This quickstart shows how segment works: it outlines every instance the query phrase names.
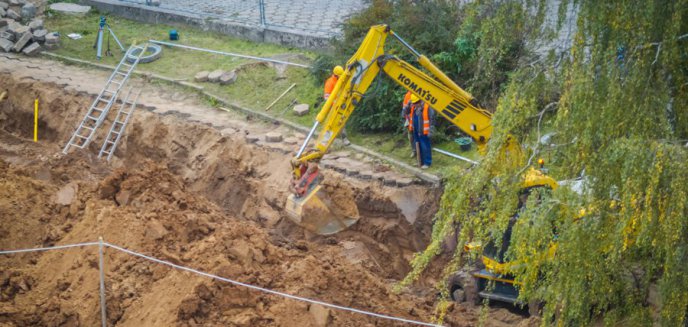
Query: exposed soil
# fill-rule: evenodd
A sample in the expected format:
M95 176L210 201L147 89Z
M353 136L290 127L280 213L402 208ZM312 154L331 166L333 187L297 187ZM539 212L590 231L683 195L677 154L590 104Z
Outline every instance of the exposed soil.
M283 212L289 181L289 155L271 152L245 143L241 124L221 131L171 115L159 115L138 109L111 163L96 158L103 134L88 149L61 155L61 149L93 99L49 84L17 80L8 74L0 74L0 92L8 90L8 98L0 103L0 250L97 241L98 235L113 244L175 263L251 284L347 306L417 320L432 321L437 293L428 280L398 295L391 291L393 285L408 272L408 261L427 241L441 190L419 185L398 188L352 179L326 169L325 176L352 192L362 219L350 229L329 237L311 235L289 221ZM389 321L325 308L262 293L179 271L107 248L105 255L108 325L129 326L402 326ZM97 247L0 256L0 326L92 326L100 324ZM486 326L530 325L537 322L495 307L487 312ZM451 307L446 324L454 326L477 326L481 310L458 305ZM37 95L41 99L40 142L32 143L32 102Z

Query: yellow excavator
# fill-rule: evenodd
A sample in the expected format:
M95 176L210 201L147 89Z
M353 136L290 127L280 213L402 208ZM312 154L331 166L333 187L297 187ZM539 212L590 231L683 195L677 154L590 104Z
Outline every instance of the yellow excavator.
M318 162L325 155L355 109L361 102L364 95L375 78L383 72L398 84L428 104L434 110L476 141L481 154L492 133L492 116L490 112L480 107L474 98L450 79L425 56L421 54L384 24L371 27L358 50L348 61L332 92L319 113L307 137L292 162L292 194L287 198L286 210L290 219L307 230L320 235L332 234L345 229L357 222L359 216L353 199L339 196L335 197L331 194L332 188L322 185L323 179L318 168ZM510 272L510 266L517 263L503 262L503 253L508 246L509 239L508 234L501 246L485 246L482 250L480 269L463 276L469 278L455 278L456 284L449 285L451 294L459 300L475 297L485 298L515 303L518 295L516 286ZM534 188L543 187L553 189L558 186L556 181L539 170L532 168L525 172L522 181L523 194L527 194ZM385 44L388 36L392 36L414 55L417 62L427 73L396 57L385 52ZM503 154L506 158L522 156L520 145L511 138L504 147ZM314 144L307 150L310 141L321 124L322 128ZM487 284L496 282L498 287L489 291Z
M321 109L308 135L292 162L293 174L291 193L287 200L286 211L291 220L309 231L322 235L333 234L349 227L359 219L355 204L344 202L353 200L340 197L335 199L321 183L322 179L317 163L326 153L348 120L351 114L361 102L364 95L375 78L382 72L391 78L398 84L428 104L434 110L475 140L481 150L489 140L492 133L492 116L490 112L478 106L477 101L448 77L425 56L419 53L386 25L378 25L370 28L360 47L346 64L344 71L339 78L331 95ZM429 74L396 57L385 52L385 44L388 36L392 36L413 54L418 62ZM537 170L531 168L524 177L524 187L545 186L556 188L556 181ZM510 156L520 155L521 151L520 146L512 140L505 148L505 155ZM321 124L322 128L313 146L307 150L308 144Z

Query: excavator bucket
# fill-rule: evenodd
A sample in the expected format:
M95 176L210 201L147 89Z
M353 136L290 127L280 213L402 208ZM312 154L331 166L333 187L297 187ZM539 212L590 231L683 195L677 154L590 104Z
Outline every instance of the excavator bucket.
M296 197L293 193L287 198L286 209L287 215L293 222L311 232L321 235L328 235L336 233L345 229L357 222L359 218L358 210L355 203L351 197L332 197L323 185L316 185L311 192L302 197Z

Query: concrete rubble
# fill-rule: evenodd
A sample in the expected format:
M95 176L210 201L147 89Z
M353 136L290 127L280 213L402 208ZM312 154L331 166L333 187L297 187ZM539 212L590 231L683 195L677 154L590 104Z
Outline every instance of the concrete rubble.
M0 0L0 50L7 52L11 51L18 52L33 56L39 53L44 49L55 49L59 44L59 34L50 32L44 28L44 21L39 17L37 18L38 9L36 5L23 0L21 1L14 1Z
M293 109L294 114L298 116L303 116L308 114L309 112L309 105L307 104L297 104L299 105L295 105Z
M54 11L63 13L71 15L82 16L86 14L90 11L91 7L89 6L85 6L72 3L55 3L50 5L50 9Z

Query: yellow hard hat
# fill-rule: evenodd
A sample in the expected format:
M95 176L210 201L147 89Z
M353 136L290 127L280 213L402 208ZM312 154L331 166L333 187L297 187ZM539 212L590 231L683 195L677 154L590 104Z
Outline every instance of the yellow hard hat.
M411 103L415 103L421 100L420 99L420 98L414 94L412 94L410 99Z
M333 74L337 76L339 76L344 73L344 70L342 66L341 66L338 65L333 68Z
M543 166L545 163L544 159L540 158L541 159L537 159L539 160L537 161L540 166Z

